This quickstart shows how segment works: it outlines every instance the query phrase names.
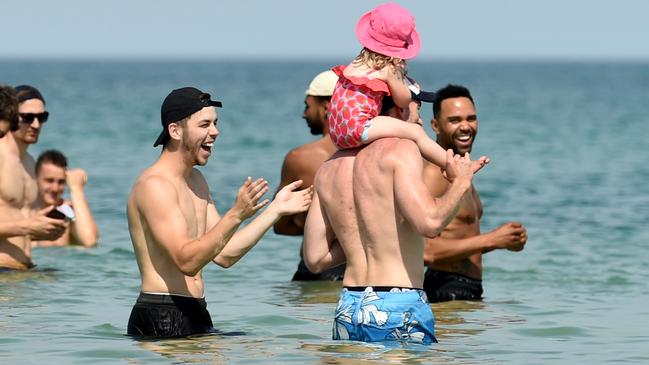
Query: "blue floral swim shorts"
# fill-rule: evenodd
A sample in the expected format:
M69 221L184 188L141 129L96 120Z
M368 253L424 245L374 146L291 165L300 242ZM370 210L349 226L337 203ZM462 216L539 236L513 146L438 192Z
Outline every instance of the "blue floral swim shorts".
M434 317L424 291L419 289L399 288L343 288L334 319L333 340L351 340L368 342L385 341L407 341L421 343L432 343L437 341L434 335Z

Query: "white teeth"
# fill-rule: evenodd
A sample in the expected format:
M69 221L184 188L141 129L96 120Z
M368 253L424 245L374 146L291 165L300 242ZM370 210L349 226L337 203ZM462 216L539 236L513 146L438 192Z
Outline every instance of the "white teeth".
M470 140L471 136L470 135L467 135L463 136L458 136L457 139L461 141L466 141Z
M206 143L202 145L205 147L210 147L210 149L213 145L213 142L209 142L211 143Z

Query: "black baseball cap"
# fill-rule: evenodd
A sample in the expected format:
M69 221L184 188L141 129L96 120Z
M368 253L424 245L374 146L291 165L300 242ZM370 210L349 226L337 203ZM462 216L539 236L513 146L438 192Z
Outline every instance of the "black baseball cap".
M172 91L167 96L163 102L161 108L161 119L163 130L155 142L153 146L164 145L169 140L168 125L171 123L177 122L195 113L205 107L222 107L222 101L212 101L210 94L201 91L193 87L183 87Z
M407 82L408 87L411 92L411 98L414 100L418 100L422 102L433 103L436 97L436 93L422 90L416 86L414 80L409 77L406 77L409 82Z

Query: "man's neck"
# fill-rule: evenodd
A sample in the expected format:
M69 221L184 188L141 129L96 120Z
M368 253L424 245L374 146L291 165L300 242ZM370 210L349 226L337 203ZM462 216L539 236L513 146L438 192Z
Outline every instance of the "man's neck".
M187 157L179 151L171 151L166 148L164 148L158 161L161 164L165 166L167 172L175 176L186 178L189 175L193 168L193 164L189 163Z
M27 150L29 146L29 144L24 142L24 141L17 139L15 139L16 144L18 148L19 153L21 158L23 157L27 154Z
M22 160L22 159L27 153L27 149L29 145L17 139L12 132L8 132L0 141L7 147L7 152L14 155L18 157Z

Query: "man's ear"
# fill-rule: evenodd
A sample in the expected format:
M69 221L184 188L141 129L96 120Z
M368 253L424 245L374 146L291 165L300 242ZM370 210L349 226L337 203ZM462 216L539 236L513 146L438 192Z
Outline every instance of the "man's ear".
M329 110L330 102L329 100L324 100L321 102L320 109L321 117L323 117L323 120L327 120L328 118L328 114Z
M436 118L432 118L431 121L431 127L436 134L439 134L439 126L438 122Z
M180 140L182 136L183 130L183 128L177 123L170 123L167 128L168 128L168 132L171 139L178 140Z

